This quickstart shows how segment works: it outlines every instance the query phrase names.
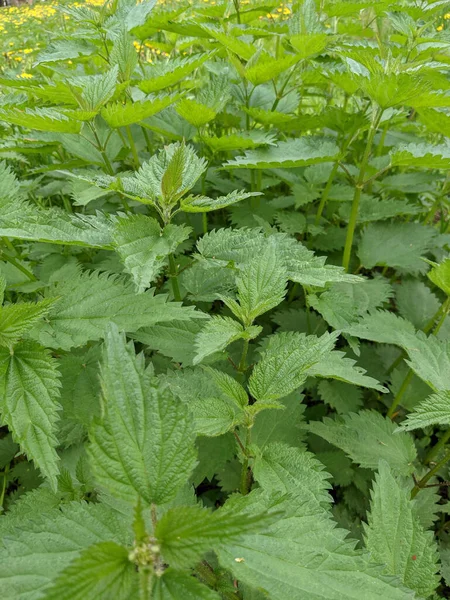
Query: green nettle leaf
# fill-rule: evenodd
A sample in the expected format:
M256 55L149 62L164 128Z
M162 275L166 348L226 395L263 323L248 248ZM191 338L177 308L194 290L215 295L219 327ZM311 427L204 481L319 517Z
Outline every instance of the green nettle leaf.
M249 381L249 389L252 396L258 401L265 402L279 399L289 394L299 387L306 381L308 369L318 362L321 358L330 354L337 339L337 334L325 334L319 338L294 332L277 333L269 338L266 346L262 352L261 358L254 368Z
M117 64L103 74L91 75L74 80L74 84L82 88L81 101L80 107L84 110L97 111L111 99L115 92L119 73L119 68Z
M25 240L92 247L109 247L111 243L111 225L107 216L73 215L56 208L48 209L39 208L25 200L24 194L17 180L10 169L5 163L0 161L0 235Z
M394 149L391 153L391 163L393 166L418 168L441 169L449 170L450 166L450 150L447 145L435 146L424 144L415 144L411 143Z
M256 86L271 80L275 78L301 60L302 56L298 54L292 55L287 55L275 58L261 48L249 60L244 71L245 78L249 80L252 84Z
M192 366L195 355L195 349L194 344L196 336L202 328L202 322L198 320L175 321L175 320L167 323L163 323L149 327L144 328L135 333L131 334L131 337L144 344L150 349L156 350L164 356L171 358L175 362L181 363L185 366Z
M198 157L191 146L177 143L166 146L158 155L154 155L148 162L144 163L140 170L136 173L135 178L141 192L142 198L148 199L148 203L154 203L157 199L165 205L173 205L193 187L206 168L206 160ZM176 166L181 172L177 174Z
M6 305L0 308L0 345L10 347L14 345L23 335L27 331L37 322L45 316L54 300L50 299L35 303L21 303Z
M176 58L163 62L159 62L152 65L146 66L144 73L144 78L139 83L139 88L146 93L150 93L159 91L175 85L205 62L213 57L214 53L206 53L183 58Z
M384 393L389 391L375 379L366 375L366 371L362 367L358 367L353 359L347 358L343 352L337 351L333 351L331 354L323 356L307 370L307 375L317 377L321 377L329 379L335 379L344 382L369 388L372 388Z
M166 562L174 567L183 569L194 566L210 548L216 549L241 538L247 533L256 532L274 520L273 516L261 514L249 515L242 515L219 511L212 512L206 509L198 507L178 507L168 511L157 524L155 532L156 537L161 546L161 553Z
M62 571L51 588L44 595L45 600L84 600L88 598L96 598L100 600L108 600L112 598L119 600L131 600L138 595L138 576L135 567L128 557L129 551L124 547L110 541L95 544L82 551L79 556L67 568Z
M130 520L104 504L95 503L91 504L72 502L61 507L46 511L42 515L30 514L20 521L20 528L14 528L0 548L0 582L8 587L8 595L11 600L36 600L45 597L45 591L49 589L60 573L79 557L81 552L93 545L105 542L123 544L130 544ZM8 515L0 517L0 521L9 519Z
M133 103L129 102L124 104L118 103L110 104L104 107L101 112L102 116L109 125L114 128L122 127L140 122L158 113L170 105L178 99L178 95L154 97L148 100L144 100Z
M363 232L358 249L358 254L362 265L367 268L371 268L375 266L386 266L395 268L401 271L416 274L425 273L427 269L426 263L422 260L422 256L427 253L436 234L434 228L428 228L415 223L370 224Z
M364 529L365 545L370 552L373 560L380 564L386 564L385 572L390 575L399 575L406 586L414 590L421 597L427 598L433 594L439 582L437 574L438 566L437 545L433 538L433 533L424 530L414 511L414 503L410 498L410 488L408 483L395 478L392 473L387 462L381 459L372 490L371 505L368 522Z
M249 326L258 317L281 303L285 296L287 283L287 274L282 262L276 253L274 246L269 244L264 252L247 264L238 275L236 280L238 292L239 310L239 315L244 325Z
M381 597L391 600L407 600L413 597L411 590L406 590L397 579L383 577L380 567L370 562L368 555L354 549L355 543L346 539L347 532L336 528L325 506L326 491L329 486L325 474L320 474L321 464L314 460L291 455L289 450L283 453L278 451L274 461L261 468L261 481L280 494L288 494L287 499L264 495L264 489L255 491L247 496L227 502L229 506L253 514L257 511L273 508L287 511L285 516L259 534L244 535L241 542L230 543L218 553L221 565L230 570L237 580L257 589L274 600L284 600L289 597L317 600L341 600L347 598L374 600ZM277 471L271 474L272 464ZM297 476L296 465L300 468ZM324 563L324 551L327 557Z
M405 348L408 354L409 360L406 361L414 372L435 391L450 390L450 341L440 340L433 335L427 336L419 331L414 342Z
M450 391L443 391L431 395L421 403L414 407L414 411L406 416L406 420L400 424L401 430L408 431L427 427L431 425L450 425Z
M241 324L230 317L223 317L214 315L196 336L195 341L196 355L193 362L196 364L200 363L203 359L214 353L223 351L229 344L239 339L251 339L259 334L262 328L254 327L246 330Z
M275 147L253 150L246 152L243 157L239 157L224 164L224 168L242 168L251 169L274 168L291 168L332 161L337 158L339 151L338 145L331 141L321 140L311 137L303 137L298 139L281 142Z
M154 295L154 290L149 290L141 294L136 294L133 284L120 277L97 272L89 273L77 272L69 274L69 280L62 279L49 288L46 293L50 298L59 299L50 308L45 323L39 323L32 332L33 337L49 347L67 350L102 338L108 325L112 321L124 331L131 332L162 322L169 322L173 320L189 320L197 318L205 318L204 314L194 310L193 307L183 307L178 303L167 302L167 296L163 294Z
M221 596L201 583L195 578L186 573L169 568L165 570L161 577L154 578L151 597L155 600L174 600L178 598L183 598L183 600L220 600Z
M237 425L244 421L245 415L243 408L248 402L241 403L236 401L236 389L230 389L229 381L227 390L226 386L227 382L223 379L227 376L215 370L207 371L201 368L195 368L175 372L169 375L164 379L173 393L178 397L180 401L186 403L194 419L193 428L198 435L211 436L221 435L233 429Z
M10 108L6 109L0 109L0 121L22 126L31 129L45 131L67 133L79 133L81 128L81 123L69 118L61 112L51 108L39 108L33 109L27 108L23 109L17 108Z
M155 219L142 215L132 215L125 217L119 217L113 231L113 239L115 248L121 259L127 272L132 276L138 291L142 292L156 279L167 262L169 254L174 252L179 245L189 237L190 228L170 224L162 229Z
M206 196L197 196L191 195L182 199L180 203L181 210L189 213L208 212L225 208L245 199L261 195L261 192L247 192L235 190L225 196L220 196L213 199Z
M356 463L363 467L376 470L380 459L385 459L393 470L397 474L407 475L411 474L416 456L416 451L413 440L407 433L392 435L399 427L389 419L374 411L365 410L358 413L354 413L334 419L326 418L321 422L310 422L309 429L312 433L318 435L334 445L340 448Z
M130 503L135 503L137 497L141 497L146 503L161 504L172 500L186 479L186 475L192 471L196 463L196 456L194 444L195 437L187 406L177 401L167 388L157 386L152 382L153 368L145 367L143 355L135 356L132 343L126 344L125 337L119 333L116 327L110 326L106 335L104 356L101 370L103 403L103 416L95 422L91 430L91 443L88 450L95 475L99 483L113 495Z
M275 138L274 134L259 130L253 130L255 131L243 132L229 135L219 136L208 136L203 138L203 141L215 152L251 149L263 145L275 145Z
M56 429L60 406L58 402L60 384L56 361L50 355L48 351L33 341L24 341L17 344L14 349L0 348L0 402L1 418L13 434L14 440L18 443L29 458L33 460L55 489L59 470L58 463Z
M428 278L448 296L450 296L450 258L446 258L443 262L439 264L430 262L432 266L431 270L427 274Z

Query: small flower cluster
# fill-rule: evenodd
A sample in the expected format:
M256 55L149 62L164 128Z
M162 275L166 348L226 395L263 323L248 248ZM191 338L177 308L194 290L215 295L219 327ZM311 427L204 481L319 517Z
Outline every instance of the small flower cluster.
M436 31L440 32L443 31L445 24L443 21L436 29ZM446 13L443 17L444 20L450 20L450 13Z

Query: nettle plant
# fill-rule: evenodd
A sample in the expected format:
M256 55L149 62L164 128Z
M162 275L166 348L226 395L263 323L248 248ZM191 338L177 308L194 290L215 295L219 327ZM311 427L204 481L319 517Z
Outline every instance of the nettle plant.
M197 3L117 0L98 6L84 4L59 8L64 29L49 32L49 43L38 55L28 79L5 59L0 80L0 464L0 579L10 600L180 599L308 600L445 598L449 594L450 556L448 484L450 457L450 226L449 222L450 38L446 26L450 2L414 0L364 2L308 0L280 6L278 1Z

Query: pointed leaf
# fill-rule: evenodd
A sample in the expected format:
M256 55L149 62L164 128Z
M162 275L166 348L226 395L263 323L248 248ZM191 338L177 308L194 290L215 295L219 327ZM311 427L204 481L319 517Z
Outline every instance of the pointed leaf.
M55 361L46 350L34 342L26 341L17 344L12 351L0 347L0 407L2 420L7 424L15 440L30 459L31 458L49 480L52 487L56 489L56 480L59 470L58 465L56 430L56 425L58 420L60 376Z
M134 504L138 495L147 503L161 504L172 500L195 465L194 435L187 406L177 401L168 391L154 386L151 381L152 369L146 369L142 355L135 356L132 343L126 344L124 336L118 333L117 327L110 325L105 340L105 348L101 373L104 402L104 417L95 423L91 431L91 442L88 451L95 475L100 484L114 496Z

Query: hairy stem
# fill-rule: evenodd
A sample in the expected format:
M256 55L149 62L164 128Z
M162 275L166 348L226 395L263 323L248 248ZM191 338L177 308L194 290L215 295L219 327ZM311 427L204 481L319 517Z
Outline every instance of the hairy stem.
M246 361L249 345L249 341L250 340L246 339L243 344L243 348L240 361L238 368L238 369L241 373L245 372L246 368Z
M136 169L139 169L140 165L139 157L138 154L136 146L133 138L130 126L126 126L126 132L133 158L134 165Z
M336 161L333 167L329 177L326 185L323 191L316 215L315 222L316 225L319 225L322 214L329 196L330 191L335 177L339 168L339 161Z
M444 456L442 460L437 463L415 486L412 491L411 496L412 499L417 495L420 490L424 488L429 480L450 460L450 449Z
M347 232L342 264L345 270L348 271L353 243L354 236L359 210L359 205L364 183L365 174L368 164L372 149L373 142L383 111L380 107L373 110L372 122L368 132L366 145L360 166L359 174L356 183L349 222Z
M242 495L247 495L250 490L251 476L251 472L249 468L248 448L251 442L251 428L247 426L246 434L245 447L245 451L244 460L242 464L241 477L240 490Z
M443 449L450 438L450 427L442 436L439 440L429 451L425 457L424 461L426 465L431 462L439 453Z
M37 279L35 275L25 267L18 262L15 258L7 254L0 250L0 257L8 262L18 269L32 281L37 281Z
M173 253L170 253L169 256L170 276L173 294L175 301L180 302L182 301L179 285L177 274L177 269Z
M410 383L414 373L411 368L409 369L404 379L400 388L395 396L389 409L387 413L387 416L392 419L397 407L398 406Z

